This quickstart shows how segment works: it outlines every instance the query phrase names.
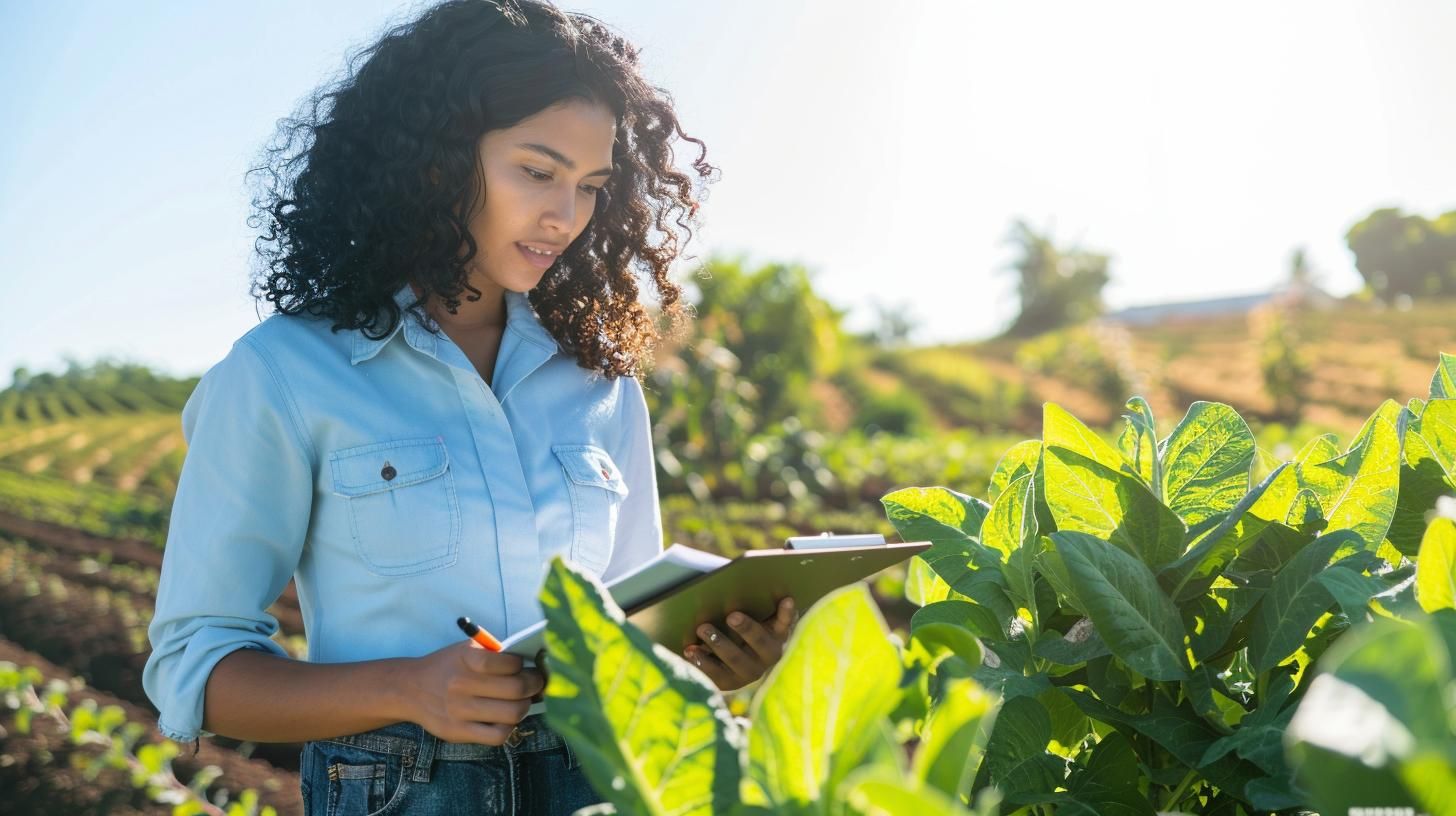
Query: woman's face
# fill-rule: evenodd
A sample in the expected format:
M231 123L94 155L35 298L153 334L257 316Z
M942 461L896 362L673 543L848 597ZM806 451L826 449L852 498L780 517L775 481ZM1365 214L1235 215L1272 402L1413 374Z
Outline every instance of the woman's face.
M488 283L510 291L525 292L535 287L563 250L580 235L593 215L598 197L612 167L615 121L611 110L603 106L574 100L553 106L511 128L487 132L480 140L478 151L486 186L484 207L478 205L468 225L478 248L471 277L473 285L485 291ZM533 255L524 246L546 250L552 257Z

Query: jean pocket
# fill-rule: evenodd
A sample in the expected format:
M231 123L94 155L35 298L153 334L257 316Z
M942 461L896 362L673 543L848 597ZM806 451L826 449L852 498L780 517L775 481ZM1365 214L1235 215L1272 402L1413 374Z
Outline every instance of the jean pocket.
M336 762L328 765L329 794L327 816L366 816L384 809L389 799L387 790L388 770L384 763L354 764Z
M458 561L461 537L461 511L443 437L427 437L382 442L337 450L330 455L334 494L345 499L357 553L371 572L383 576L413 575L447 567Z
M404 794L406 765L397 756L329 742L311 742L304 748L309 760L305 765L305 778L303 788L306 792L305 810L327 816L371 816L392 808ZM321 795L324 801L312 801Z
M554 445L551 449L563 466L573 510L573 534L570 555L573 560L599 574L607 568L613 548L616 526L621 505L629 491L615 462L604 449L591 445Z

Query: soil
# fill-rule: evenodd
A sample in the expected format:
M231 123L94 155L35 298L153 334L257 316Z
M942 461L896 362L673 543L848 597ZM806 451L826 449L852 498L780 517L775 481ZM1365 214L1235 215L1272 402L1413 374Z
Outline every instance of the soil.
M148 542L132 539L111 539L94 536L77 530L0 511L0 531L29 540L32 544L41 545L59 552L81 557L97 557L109 552L112 563L126 563L161 570L162 552ZM278 599L268 611L279 621L280 628L285 634L302 635L304 631L294 583L290 580Z

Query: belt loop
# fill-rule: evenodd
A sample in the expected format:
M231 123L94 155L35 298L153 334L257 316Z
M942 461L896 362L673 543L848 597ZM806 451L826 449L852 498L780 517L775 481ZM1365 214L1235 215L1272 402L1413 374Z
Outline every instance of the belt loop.
M431 768L439 739L421 726L422 735L418 744L418 750L415 759L415 767L411 780L417 782L429 782Z

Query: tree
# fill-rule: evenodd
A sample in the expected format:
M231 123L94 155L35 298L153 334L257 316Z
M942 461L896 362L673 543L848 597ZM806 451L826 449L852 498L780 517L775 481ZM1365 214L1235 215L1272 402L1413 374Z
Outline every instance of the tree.
M1399 208L1383 208L1375 211L1349 229L1346 234L1347 245L1354 256L1357 270L1375 295L1388 302L1402 296L1421 298L1436 296L1456 296L1456 211L1448 212L1431 221L1417 215L1404 215Z
M1019 277L1018 290L1021 311L1006 332L1013 336L1032 336L1063 326L1082 322L1099 314L1103 308L1101 292L1109 280L1109 256L1085 251L1075 247L1065 250L1057 248L1049 236L1039 234L1019 218L1013 225L1007 240L1020 248L1021 256L1008 268Z
M818 425L820 406L810 394L811 383L826 379L845 366L849 340L840 325L844 314L814 293L809 272L800 266L771 264L747 271L740 259L710 258L690 282L697 316L681 346L663 350L652 373L647 395L664 486L684 486L701 500L748 475L748 442L754 434L783 430L801 421L807 429ZM795 437L798 431L787 431L779 436Z
M841 323L845 313L829 304L814 291L809 271L802 266L771 263L748 272L739 260L715 259L708 262L694 282L701 295L695 305L701 329L715 333L713 339L736 355L741 362L738 374L754 384L760 397L760 418L765 425L797 413L806 404L808 383L835 373L842 365L846 339Z
M1301 290L1315 283L1315 275L1308 262L1306 253L1303 247L1299 247L1292 253L1290 267L1290 282L1293 287Z

